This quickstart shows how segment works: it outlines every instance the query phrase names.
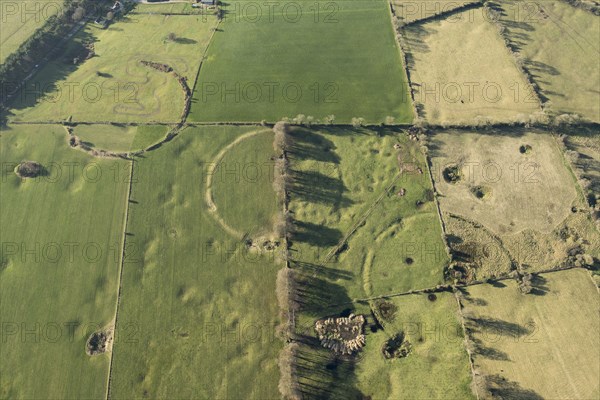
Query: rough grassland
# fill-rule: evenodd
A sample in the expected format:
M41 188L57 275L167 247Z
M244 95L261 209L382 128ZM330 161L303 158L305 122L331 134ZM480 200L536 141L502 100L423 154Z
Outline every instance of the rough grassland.
M296 221L292 256L301 270L314 275L331 278L331 283L343 287L350 299L383 295L434 286L443 282L443 270L448 260L444 245L425 160L417 142L409 140L405 134L384 131L380 137L374 131L333 129L317 131L300 131L295 134L296 142L290 151L292 175L295 179L290 193L291 199L290 207ZM401 149L393 148L396 143Z
M0 2L0 64L4 62L9 55L18 49L21 44L25 41L52 16L63 10L63 0L41 0L37 1L25 0L11 0Z
M469 386L471 382L471 375L467 353L464 346L464 336L457 315L459 309L452 293L439 293L435 302L430 302L425 294L412 295L385 299L397 306L397 313L391 322L382 321L384 329L375 333L367 332L367 343L357 367L358 387L366 394L378 399L470 399L474 397ZM405 338L412 344L412 350L408 357L388 360L382 355L382 349L386 340L401 332L405 333Z
M69 149L63 127L47 126L24 127L20 126L2 130L1 146L2 178L0 185L2 248L0 271L0 319L2 326L0 369L0 398L105 398L110 354L89 357L85 351L85 343L91 333L110 324L115 312L129 170L129 164L122 160L93 159L81 151ZM8 164L32 159L46 166L51 175L23 181L15 175Z
M389 5L385 0L372 1L316 2L309 1L292 2L292 8L275 7L270 20L268 7L249 6L243 2L228 2L225 18L211 45L194 93L194 102L190 119L196 121L276 121L284 117L292 118L300 114L324 121L325 116L334 115L337 123L349 123L353 117L363 117L367 123L381 123L390 115L397 122L412 122L412 110L398 48L391 25Z
M95 125L78 125L74 130L74 134L87 144L93 148L116 152L126 152L144 149L158 142L164 138L170 127L159 125L154 126L142 125L137 126Z
M598 234L587 212L583 196L578 190L574 176L567 165L554 138L548 134L516 130L510 135L491 134L485 135L454 131L436 134L432 142L432 160L435 184L440 196L440 204L446 219L450 220L456 216L463 219L463 225L485 232L479 235L482 248L474 249L479 262L484 251L489 252L492 260L504 260L504 250L508 250L515 262L537 269L552 268L566 259L568 250L579 244L592 255L597 254L599 247ZM474 235L465 233L454 223L449 223L448 230L456 239L470 242ZM450 166L457 166L461 176L457 183L448 183L443 172ZM484 276L501 272L488 270L486 266L481 272ZM531 146L525 153L521 153L521 146Z
M597 70L600 60L600 19L589 12L572 6L563 1L549 1L520 4L514 1L501 0L500 3L505 12L500 22L507 28L506 36L512 41L525 60L525 65L531 72L543 95L550 100L549 109L557 113L572 113L600 123L600 75Z
M148 398L277 398L278 367L276 359L282 343L274 332L279 319L275 290L275 274L281 265L275 261L275 254L260 248L247 249L246 244L226 232L211 213L206 202L205 165L214 159L222 149L253 128L221 127L189 128L171 142L137 160L131 199L127 243L132 252L123 268L122 293L117 320L117 331L111 383L111 397L115 399ZM255 163L270 154L272 146L264 147L261 142L251 142L245 151L256 156ZM272 189L261 191L261 197L267 205L275 195Z
M479 2L479 0L421 0L417 1L411 0L392 0L391 2L394 8L394 13L396 17L400 18L402 22L409 23L432 17L441 14L449 12L464 5Z
M27 88L16 97L12 111L14 120L25 121L61 121L71 116L74 121L153 122L176 122L180 118L184 103L184 93L174 76L139 64L141 60L168 64L193 84L203 51L208 43L212 29L216 22L216 17L188 16L131 15L103 30L91 23L70 41L63 58L47 65L28 83ZM81 52L81 42L94 41L97 55L79 65L73 65L73 58ZM167 40L167 35L174 31L179 38L176 42Z
M476 285L468 288L468 295L464 301L464 311L472 337L475 341L475 366L487 379L493 393L504 398L590 399L599 397L600 367L600 342L598 331L600 327L598 316L600 309L598 290L593 284L587 271L577 269L568 271L549 273L535 279L534 284L537 288L536 294L522 295L517 288L516 281L504 281L496 285Z
M415 92L415 101L424 107L424 116L427 121L436 124L477 124L484 121L501 122L516 120L519 114L528 115L540 109L537 100L531 96L529 88L493 24L484 18L482 9L474 9L456 15L450 19L413 25L404 30L408 52L408 61L411 78L411 84Z

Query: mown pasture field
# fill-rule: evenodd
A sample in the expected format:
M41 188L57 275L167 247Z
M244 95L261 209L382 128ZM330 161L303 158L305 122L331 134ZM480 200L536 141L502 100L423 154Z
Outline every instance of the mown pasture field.
M453 15L451 19L414 24L403 30L408 64L415 101L423 116L429 123L444 125L474 125L522 120L539 110L539 103L502 40L494 25L486 19L482 7Z
M450 247L460 251L467 260L476 264L475 277L499 276L509 271L511 262L533 270L550 269L568 261L575 248L595 256L600 248L598 233L587 210L584 198L555 138L547 133L525 130L515 130L511 133L493 132L489 134L477 134L464 131L450 131L437 133L432 140L431 160L433 174L442 212L447 223ZM449 176L454 169L457 179Z
M0 398L106 398L110 353L91 356L86 355L86 342L90 334L111 325L115 312L124 225L124 213L128 188L129 164L124 160L92 158L83 152L69 148L66 131L62 127L39 125L2 128L0 160L3 168L0 189L2 232L2 249L0 269L0 319L2 327L0 369ZM46 167L47 175L22 180L13 172L14 164L25 160L36 161Z
M379 123L383 122L410 123L413 118L406 78L403 70L399 51L391 24L389 5L385 0L342 2L292 2L277 6L272 10L268 7L241 1L228 2L223 21L210 47L196 86L190 120L206 122L225 121L258 122L262 120L275 122L285 117L294 118L300 115L324 123L327 117L333 115L337 123L350 123L353 118L363 118L366 123Z
M524 65L529 70L545 99L549 101L547 108L557 114L567 113L576 114L591 121L600 122L600 77L597 72L600 61L600 20L591 13L561 1L548 1L532 3L523 3L511 0L502 0L498 2L502 12L499 22L506 28L505 35L524 59Z
M521 294L514 280L504 280L495 284L469 286L463 299L465 319L474 351L474 365L483 378L477 387L481 397L487 392L500 397L542 399L597 398L599 394L600 370L599 338L597 334L599 327L598 315L600 308L598 289L592 282L588 270L575 269L538 275L533 282L535 289L530 295Z
M471 374L468 357L464 343L464 335L458 317L458 306L453 293L444 292L435 294L435 301L428 300L428 294L416 294L379 300L393 304L397 310L389 320L381 318L383 329L376 332L367 331L367 342L356 369L358 385L362 392L375 398L402 399L470 399L475 398L470 388ZM386 359L382 352L385 342L398 334L403 334L405 339L410 342L411 350L407 357Z
M154 144L161 141L166 135L170 126L158 125L140 125L136 126L116 125L112 124L110 125L79 125L73 129L73 134L77 136L80 140L90 147L115 152L127 152L145 149Z
M290 208L293 212L295 223L291 257L303 273L330 279L332 284L342 286L350 300L385 295L430 287L443 283L443 272L448 260L425 158L418 143L409 139L406 134L389 131L354 130L334 128L311 131L300 129L292 133L294 143L290 150L292 185L290 191Z
M146 13L163 14L213 14L215 13L206 11L201 8L196 8L192 7L193 2L181 2L167 3L161 2L163 3L138 3L131 12L131 14L142 14Z
M12 0L0 2L0 64L4 62L8 56L18 49L20 45L24 42L51 17L62 11L64 7L64 0L42 0L38 1L22 0Z
M214 195L215 209L211 208L207 200L208 185L221 192L218 172L212 169L219 159L219 152L257 127L198 127L187 129L172 141L136 160L128 226L127 246L137 250L124 265L110 391L112 399L143 398L277 398L278 371L277 358L282 343L276 332L279 314L275 291L275 274L282 265L275 251L265 249L263 240L270 240L268 234L258 235L269 230L270 226L255 226L251 236L244 237L255 240L252 247L221 223L233 223L227 216L236 216L240 225L231 226L234 230L246 228L243 218L275 212L272 206L275 194L267 175L255 185L245 185L231 193L235 201ZM242 162L261 163L272 155L272 133L263 130L260 134L238 142L231 150L248 155ZM132 341L120 340L128 329L136 329ZM270 135L271 143L265 144L261 135ZM257 221L267 223L268 218Z
M188 79L189 85L193 86L201 59L216 24L216 16L205 16L128 15L104 30L91 22L69 42L62 58L47 64L15 97L11 111L13 121L62 121L70 117L75 122L97 122L101 121L120 122L179 122L184 105L185 95L175 76L140 64L140 60L168 64L178 73ZM75 57L87 54L83 43L94 43L95 56L77 65L72 64ZM171 41L168 36L174 32L177 36Z

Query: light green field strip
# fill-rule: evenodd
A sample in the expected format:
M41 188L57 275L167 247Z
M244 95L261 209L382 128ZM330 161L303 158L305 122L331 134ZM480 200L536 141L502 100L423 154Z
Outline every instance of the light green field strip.
M120 126L114 125L79 125L74 128L73 133L82 141L93 148L116 152L125 152L141 150L145 149L154 144L161 141L166 135L170 128L169 126L159 125Z
M206 179L215 158L221 150L255 127L222 127L191 127L167 144L136 159L128 228L127 245L133 251L124 264L119 319L117 323L110 391L112 399L154 398L278 398L278 371L277 356L282 344L275 331L280 319L275 294L275 275L282 264L277 263L275 252L264 250L260 242L257 247L247 248L245 243L229 235L212 217L205 201ZM241 225L233 227L240 230L256 216L278 211L272 207L275 195L270 181L266 178L251 185L242 185L244 193L233 191L236 200L224 205L222 196L214 196L219 213L231 223L230 216L239 218ZM272 147L256 137L239 142L234 149L248 155L244 162L260 163L271 156ZM215 175L212 182L214 190L221 193L220 180L221 175ZM269 226L255 226L258 231L269 230Z
M0 398L80 398L99 399L105 397L108 377L109 353L88 357L85 344L90 334L111 324L115 311L129 169L128 163L123 160L93 158L68 146L66 132L61 126L13 126L2 130L1 144L2 178L0 185L0 216L2 228L2 249L0 269L0 319L3 328L0 363ZM12 172L11 165L25 160L37 161L47 169L49 175L21 180Z

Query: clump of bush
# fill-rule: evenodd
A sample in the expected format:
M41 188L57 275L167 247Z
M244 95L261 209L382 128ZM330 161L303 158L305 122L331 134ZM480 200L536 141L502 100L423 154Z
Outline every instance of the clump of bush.
M23 161L15 167L14 173L21 178L34 178L45 174L45 169L42 164L34 161Z
M457 165L453 165L446 167L443 171L443 175L444 179L446 182L454 184L459 182L462 178L461 170L459 166Z
M471 187L471 191L475 197L481 200L482 199L486 198L490 193L490 189L484 186L478 186Z
M86 343L86 353L91 356L104 353L108 350L108 346L112 338L111 332L105 331L101 331L97 332L94 332L88 339Z
M532 147L530 145L526 144L520 146L519 150L521 154L528 154L532 151Z
M376 304L378 311L382 318L391 323L394 319L397 311L397 306L389 301L381 300Z
M383 345L382 350L383 356L387 359L398 358L402 358L408 356L411 351L412 347L411 343L406 339L404 333L402 332L387 340Z

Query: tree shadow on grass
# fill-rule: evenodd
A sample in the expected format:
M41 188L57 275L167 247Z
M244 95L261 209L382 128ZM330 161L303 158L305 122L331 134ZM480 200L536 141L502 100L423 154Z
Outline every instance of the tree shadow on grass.
M491 347L487 347L482 340L475 338L470 338L474 346L474 351L477 355L488 359L500 361L510 361L508 354L495 348Z
M89 32L82 30L76 35L76 39L72 39L65 44L52 51L48 64L40 68L21 89L17 91L11 99L7 101L8 107L17 110L21 110L33 107L39 103L45 101L44 95L52 94L52 101L68 98L70 94L81 101L85 101L82 96L81 88L77 91L78 86L68 88L59 86L59 82L65 80L74 72L90 60L84 61L78 64L73 64L73 59L82 53L83 49L83 43L89 42L93 42L95 38ZM70 90L74 92L69 93Z
M315 246L324 247L335 246L342 238L342 232L337 229L309 222L298 221L294 221L294 227L293 240L310 244Z
M178 44L196 44L197 42L196 40L188 38L177 38L173 40L173 41Z
M533 390L522 388L518 382L511 381L499 375L491 375L485 377L487 388L494 398L498 398L508 400L543 400L543 397L538 394Z
M297 196L305 201L313 203L330 204L337 208L342 207L346 207L352 204L351 200L343 195L347 190L342 180L326 175L319 171L291 171L292 178L289 190L292 196Z
M291 129L290 136L293 142L288 151L291 159L310 160L339 164L340 158L335 152L336 147L333 142L322 135L311 130L300 128Z
M498 336L506 336L516 338L524 336L530 333L530 330L516 323L488 317L472 317L470 318L466 318L466 325L470 330L484 332Z
M345 280L349 280L353 278L354 274L348 271L343 270L324 266L325 265L319 265L312 263L300 261L291 261L292 268L296 268L304 273L311 274L318 274L323 277L327 279L336 280L341 279Z
M321 346L316 338L307 336L299 338L300 346L297 355L297 362L295 366L299 384L299 389L305 399L342 399L355 400L366 398L355 386L356 378L355 370L356 360L351 356L337 356Z
M530 293L528 293L537 296L542 296L546 295L549 291L550 290L548 286L547 285L547 279L544 277L540 275L537 274L532 276L531 285L532 285L532 289Z
M294 367L300 390L304 398L315 399L363 399L363 394L353 385L356 381L355 366L357 361L355 355L339 355L323 347L316 336L311 320L307 326L296 326L294 341L299 345ZM352 303L344 287L317 276L311 271L303 271L298 269L295 275L294 294L294 299L302 314L318 319L330 316L334 309L340 316L353 312L352 308L348 309L340 314L339 311L343 306L333 306L339 304Z

